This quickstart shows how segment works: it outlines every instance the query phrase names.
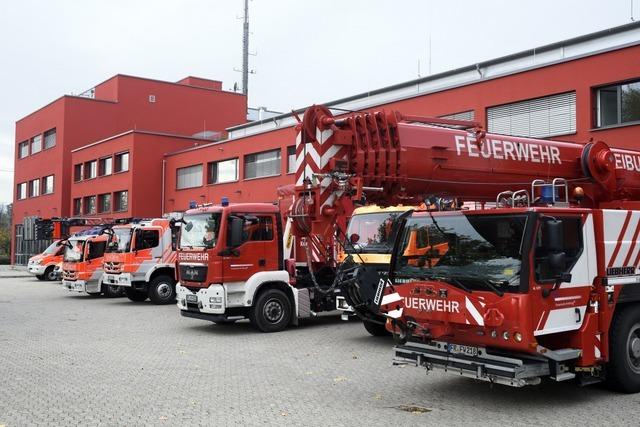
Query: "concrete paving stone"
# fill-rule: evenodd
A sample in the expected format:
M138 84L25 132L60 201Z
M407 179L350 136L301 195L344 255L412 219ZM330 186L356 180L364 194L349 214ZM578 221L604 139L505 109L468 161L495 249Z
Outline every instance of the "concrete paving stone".
M224 326L180 317L176 306L156 306L149 303L133 303L126 299L102 299L68 293L59 284L28 278L0 280L0 426L54 425L104 425L108 426L259 425L290 426L311 425L353 426L381 424L402 425L508 425L519 426L552 425L638 425L640 396L616 394L599 387L578 388L575 384L544 382L540 386L518 389L478 382L442 373L426 373L414 367L392 367L392 340L369 336L358 321L342 322L338 316L321 316L277 334L264 334L254 331L246 321ZM396 409L401 405L418 405L431 410L417 415Z

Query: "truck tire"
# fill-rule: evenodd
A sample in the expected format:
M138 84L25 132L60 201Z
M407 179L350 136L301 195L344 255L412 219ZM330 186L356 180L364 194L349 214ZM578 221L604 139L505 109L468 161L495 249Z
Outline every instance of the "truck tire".
M38 275L34 276L39 280L41 281L45 280L45 276L44 274L42 275Z
M102 292L105 297L110 298L114 298L123 296L124 293L121 287L114 285L104 285L103 283L102 288Z
M280 290L276 289L268 289L260 294L250 312L250 322L254 327L263 332L279 332L286 328L290 321L293 314L291 304L286 294Z
M616 314L611 326L610 333L610 361L607 367L607 385L611 388L618 391L626 393L635 393L640 391L640 307L637 305L632 305L622 309L618 314Z
M48 281L53 281L57 280L57 277L55 271L55 267L53 266L49 266L45 271L44 275L44 279L45 279Z
M173 278L165 275L161 275L154 278L149 284L148 295L149 299L155 304L171 304L175 302L176 297L175 282Z
M134 302L141 302L145 301L148 297L147 293L146 292L137 290L131 287L125 287L124 292L128 299L129 299Z
M389 336L392 334L386 330L385 325L365 320L363 320L364 327L369 334L373 336Z

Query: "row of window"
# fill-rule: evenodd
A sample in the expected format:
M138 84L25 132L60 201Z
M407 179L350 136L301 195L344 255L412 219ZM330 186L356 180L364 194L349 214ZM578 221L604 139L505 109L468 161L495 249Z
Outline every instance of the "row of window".
M277 149L264 152L244 155L244 179L251 179L281 175L281 150ZM207 184L217 184L239 181L239 157L229 159L207 163L207 176L206 180ZM182 189L198 187L203 185L203 164L200 164L176 169L176 189ZM295 173L295 146L289 146L287 149L287 173Z
M73 203L73 215L89 215L98 213L123 212L128 210L128 190L111 193L106 193L97 195L93 195L80 198L74 198Z
M18 144L18 157L21 159L39 152L53 147L56 145L56 129L54 128L47 131L42 134L37 135L29 139Z
M52 194L54 191L54 175L49 175L44 177L17 184L16 199L21 200L25 199L28 197L36 197L42 195Z
M129 152L121 152L123 153L118 153L113 156L106 157L77 164L74 165L74 182L91 179L101 176L106 176L115 173L125 172L129 170Z

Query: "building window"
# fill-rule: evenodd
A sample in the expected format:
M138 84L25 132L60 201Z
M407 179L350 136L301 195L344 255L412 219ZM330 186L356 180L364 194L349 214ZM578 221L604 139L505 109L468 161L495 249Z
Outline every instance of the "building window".
M573 133L576 133L576 92L571 92L492 107L487 108L488 132L516 136L541 138Z
M34 179L36 180L31 180L29 183L29 197L36 197L40 195L40 180L38 179Z
M24 141L24 142L19 143L18 154L19 152L19 158L21 159L27 157L29 154L29 143L28 141Z
M54 147L56 144L56 129L54 128L49 130L44 133L44 149L48 149Z
M210 184L233 182L238 180L238 158L208 163L208 176L207 183Z
M95 214L96 212L96 196L86 196L88 197L84 197L83 204L84 210L84 214Z
M111 211L111 194L107 193L106 194L102 194L98 196L98 209L99 213L103 213Z
M83 178L86 179L91 179L96 177L97 175L97 162L98 161L94 160L93 161L85 162L84 167L84 173Z
M27 195L27 183L25 182L17 185L16 199L21 200L26 199Z
M54 190L54 175L48 175L50 176L43 177L42 180L42 194L52 194Z
M82 180L83 178L83 164L76 164L74 167L74 182L78 182Z
M42 149L42 135L38 135L32 138L31 139L31 154L34 154L41 151Z
M114 193L114 211L127 211L128 209L128 191L120 191Z
M468 110L470 111L465 111L456 113L439 116L440 118L456 120L473 121L475 120L475 111L473 110Z
M112 171L112 165L113 161L112 157L107 157L99 160L99 172L98 170L99 176L111 175Z
M202 164L177 169L177 183L176 188L179 189L198 187L202 185Z
M246 155L244 157L244 175L245 179L248 179L268 176L279 175L281 171L281 149L271 151Z
M288 146L287 149L287 173L291 174L296 172L296 147L294 146Z
M597 91L597 127L602 127L640 121L640 81L615 85L599 88Z
M128 171L129 169L129 153L127 152L123 152L125 153L120 153L115 155L115 172L121 172Z
M73 214L76 215L80 215L81 213L82 203L82 199L80 198L75 198L73 201Z

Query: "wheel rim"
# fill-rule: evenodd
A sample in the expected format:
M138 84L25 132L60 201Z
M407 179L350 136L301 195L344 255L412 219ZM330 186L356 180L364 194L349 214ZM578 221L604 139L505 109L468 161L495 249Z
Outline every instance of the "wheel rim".
M51 281L55 280L56 276L55 270L53 269L47 273L47 278L50 282Z
M628 364L632 371L637 374L640 374L640 323L635 323L631 328L627 340L627 358Z
M171 287L169 284L165 283L160 283L157 287L157 292L158 296L162 299L166 299L170 297L172 292Z
M279 300L275 298L271 298L264 304L263 312L265 319L271 323L277 323L283 318L284 314L284 309L282 304Z

